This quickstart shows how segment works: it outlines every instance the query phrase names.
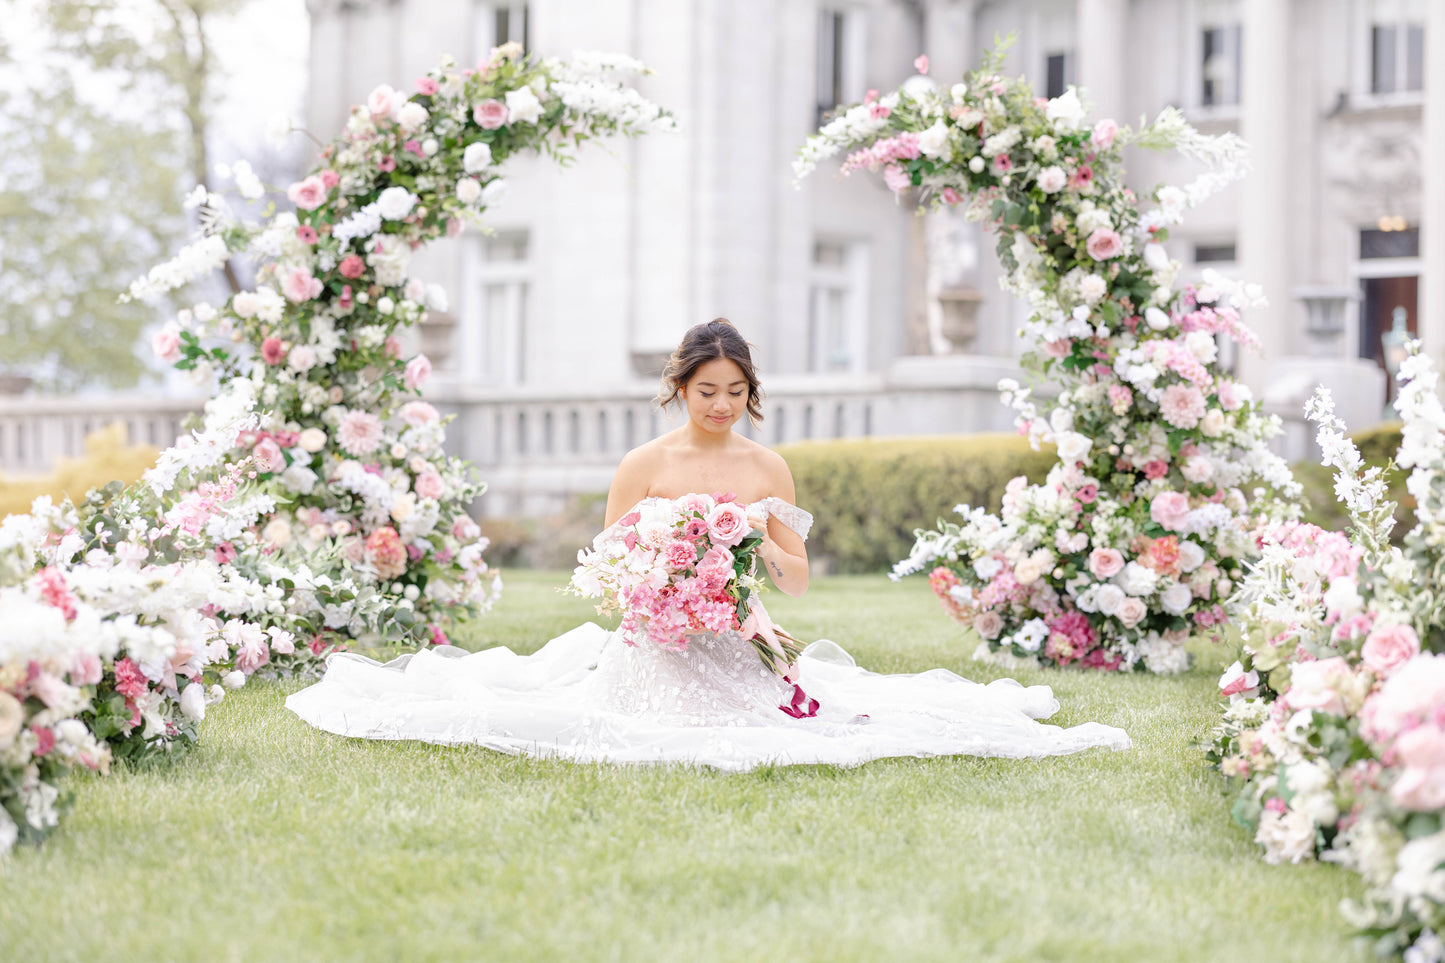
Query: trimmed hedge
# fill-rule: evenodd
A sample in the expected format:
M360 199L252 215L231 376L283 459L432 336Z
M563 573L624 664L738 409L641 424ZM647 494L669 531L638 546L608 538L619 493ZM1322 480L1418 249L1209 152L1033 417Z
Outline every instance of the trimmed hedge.
M1041 482L1057 459L1050 445L1038 452L1031 450L1026 439L1012 433L805 442L777 448L790 466L797 488L797 504L814 514L814 525L808 544L810 559L827 572L860 573L885 571L912 549L915 529L932 527L938 519L952 517L954 506L965 503L998 512L1005 485L1015 476L1026 475L1032 484Z
M76 503L80 503L91 488L103 486L112 481L119 481L127 485L137 480L154 465L159 453L157 449L147 446L132 446L127 443L128 432L124 424L118 422L87 435L84 441L85 455L79 459L59 457L50 475L28 478L0 479L0 517L28 512L35 497L48 494L57 502L67 495Z

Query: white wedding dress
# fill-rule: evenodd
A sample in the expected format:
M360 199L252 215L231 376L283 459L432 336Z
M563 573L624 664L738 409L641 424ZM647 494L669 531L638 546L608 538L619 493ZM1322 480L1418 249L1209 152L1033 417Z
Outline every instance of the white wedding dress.
M752 645L735 633L695 637L684 652L647 644L631 646L599 625L588 623L546 643L535 654L521 656L502 646L473 653L447 646L427 649L384 664L350 653L332 655L322 681L287 698L286 706L314 727L349 737L479 745L508 753L591 762L694 764L741 772L763 765L824 764L851 766L882 757L963 755L1017 758L1067 754L1094 747L1127 748L1132 744L1124 730L1094 722L1067 729L1037 722L1059 708L1048 686L1025 687L1010 679L978 685L942 668L915 674L881 675L859 668L843 649L827 639L811 643L799 660L800 686L820 705L813 717L796 718L783 707L798 706L794 687L766 668ZM812 522L810 514L772 497L758 504L805 538Z

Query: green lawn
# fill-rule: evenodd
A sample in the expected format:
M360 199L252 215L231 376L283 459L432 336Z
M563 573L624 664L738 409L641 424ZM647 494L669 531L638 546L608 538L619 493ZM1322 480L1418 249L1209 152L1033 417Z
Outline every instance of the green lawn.
M253 683L211 712L200 749L178 761L74 781L78 799L70 818L43 847L21 849L0 866L0 960L234 960L388 959L611 960L1340 960L1354 958L1336 903L1360 890L1356 876L1329 866L1269 867L1229 819L1226 802L1195 746L1216 717L1213 683L1227 652L1199 643L1199 667L1175 680L1033 671L1020 679L1053 684L1063 706L1055 722L1101 721L1126 727L1137 747L1024 762L964 758L878 761L856 769L784 768L737 776L683 768L618 768L516 759L477 749L351 741L310 729L282 708L295 683ZM772 615L801 637L831 636L871 669L912 672L941 664L981 680L1000 673L968 661L973 645L945 620L921 578L896 586L879 576L819 580L801 601L770 594ZM590 615L585 602L556 592L565 574L515 572L496 611L463 634L470 645L506 644L527 651Z

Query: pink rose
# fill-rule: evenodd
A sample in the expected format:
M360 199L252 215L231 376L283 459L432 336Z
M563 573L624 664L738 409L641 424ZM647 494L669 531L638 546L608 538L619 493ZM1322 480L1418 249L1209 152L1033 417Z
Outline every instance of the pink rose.
M320 170L319 175L323 184L328 190L337 186L340 180L340 175L333 169L328 168Z
M1309 709L1342 716L1346 708L1337 687L1351 674L1349 666L1338 656L1317 661L1296 663L1291 669L1289 687L1282 695L1283 700L1293 710Z
M735 503L725 503L716 507L706 518L709 530L715 543L721 545L730 547L738 544L749 534L751 527L743 508Z
M700 493L688 493L677 499L677 505L684 514L697 514L705 516L712 511L715 505L714 501L710 496Z
M1088 561L1089 569L1096 579L1104 579L1111 578L1123 569L1125 562L1122 553L1115 549L1109 548L1097 548L1091 552Z
M979 613L974 619L972 625L975 631L986 640L996 639L1003 627L1002 617L992 610L986 610Z
M508 116L508 109L503 102L493 99L488 99L476 105L473 110L473 119L481 128L491 130L500 128L506 124Z
M168 325L152 337L152 348L157 357L169 364L176 362L180 357L180 342L179 333L173 326Z
M1427 723L1400 735L1394 745L1396 756L1405 769L1391 788L1391 798L1404 809L1421 812L1435 811L1445 805L1445 733L1439 725Z
M1143 467L1143 471L1146 479L1153 480L1164 477L1168 472L1168 463L1161 459L1156 459L1146 463Z
M372 90L367 99L367 107L374 119L390 116L398 106L402 99L396 91L388 85L382 83Z
M279 365L287 358L288 350L284 342L279 338L272 336L264 339L262 343L261 352L262 358L265 363L273 365Z
M416 477L413 487L417 496L421 498L440 500L445 490L445 485L441 476L436 471L426 471Z
M1098 121L1094 126L1091 138L1093 145L1100 150L1108 150L1114 143L1118 130L1118 124L1112 119L1106 118Z
M327 188L320 177L314 175L292 184L288 187L287 196L298 208L309 211L314 210L324 204L327 196Z
M425 382L432 372L432 365L425 355L417 355L406 364L404 377L405 385L410 391L418 388Z
M285 275L282 284L283 292L288 299L294 303L299 303L316 297L322 293L323 286L321 281L313 277L307 269L298 267L291 270Z
M1145 618L1148 613L1146 605L1141 599L1134 597L1128 597L1119 603L1114 615L1127 628L1134 628Z
M1420 642L1415 630L1408 624L1376 626L1369 634L1361 650L1361 657L1367 667L1379 678L1388 677L1398 666L1408 661L1420 652Z
M1122 239L1118 233L1108 228L1100 227L1091 233L1086 243L1086 248L1089 255L1096 260L1102 261L1119 256L1123 250L1123 244Z
M1178 531L1183 530L1190 508L1188 496L1180 492L1166 491L1155 496L1150 505L1150 518L1167 530Z
M413 427L419 427L439 420L439 412L428 402L416 400L405 403L400 410L401 417L409 425Z
M285 460L281 449L273 439L267 437L254 447L253 452L262 470L266 472L275 472L283 470L285 466Z
M346 278L353 279L361 278L365 271L365 261L358 255L352 254L342 259L338 267L339 273Z
M720 576L725 579L731 575L734 567L734 556L726 549L715 545L709 548L697 564L697 569L700 575Z
M1242 407L1242 401L1238 394L1236 384L1230 380L1217 384L1216 392L1221 406L1225 411L1234 411Z

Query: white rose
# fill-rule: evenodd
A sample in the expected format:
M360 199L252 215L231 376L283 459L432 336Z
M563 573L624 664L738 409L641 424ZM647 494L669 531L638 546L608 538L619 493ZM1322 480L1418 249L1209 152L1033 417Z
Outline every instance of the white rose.
M1166 611L1175 615L1181 615L1188 609L1193 600L1193 594L1188 585L1176 583L1161 594L1161 604Z
M60 721L55 727L55 731L59 740L73 747L80 747L88 741L90 736L89 729L77 719L70 718Z
M1171 322L1169 315L1157 307L1151 306L1145 310L1145 318L1146 322L1151 329L1157 331L1164 331L1170 326Z
M1166 271L1170 268L1171 260L1166 250L1160 243L1149 243L1144 246L1143 253L1146 264L1154 271Z
M505 179L496 178L486 184L483 189L481 197L482 206L490 207L494 206L504 199L510 191L510 185Z
M987 164L983 157L979 156L972 157L968 164L969 169L974 173L981 173Z
M478 141L467 146L463 156L463 168L466 173L476 173L491 165L493 157L490 145Z
M181 692L179 701L182 712L187 718L198 722L204 719L206 706L205 693L205 686L192 682L185 687Z
M391 315L395 309L395 302L388 296L383 296L377 300L376 309L381 315Z
M1217 356L1217 345L1212 334L1202 331L1194 331L1186 335L1185 342L1186 348L1203 364L1207 365L1212 363Z
M1187 573L1198 569L1204 562L1207 556L1203 548L1193 541L1184 541L1179 544L1179 554L1182 571Z
M1058 456L1063 463L1071 465L1087 458L1092 448L1093 440L1077 432L1065 432L1057 435L1056 444Z
M288 355L288 366L293 370L299 372L305 372L316 365L318 360L316 350L308 345L295 345Z
M479 181L473 177L465 177L458 180L455 192L458 199L463 203L469 205L474 204L482 198L483 190Z
M1062 189L1067 182L1067 175L1059 166L1049 166L1040 171L1037 177L1037 183L1040 189L1046 193L1055 193Z
M1084 109L1082 104L1079 100L1075 89L1071 88L1062 95L1049 101L1046 110L1046 117L1060 129L1071 130L1078 127L1084 116Z
M244 319L254 318L259 309L260 301L255 291L239 291L232 299L231 307L235 314Z
M529 87L524 87L519 89L507 92L505 99L510 123L535 123L542 113L542 106L533 90Z
M1125 592L1115 584L1104 584L1097 587L1095 593L1094 602L1099 612L1105 615L1112 616L1126 597Z
M1147 595L1153 592L1156 586L1158 578L1154 571L1132 560L1115 579L1116 583L1129 595L1139 597Z
M386 220L399 220L405 218L412 210L417 202L418 198L404 187L394 186L386 189L379 195L375 203L377 212Z
M427 109L420 104L413 101L406 101L397 112L397 123L405 131L415 131L426 123L429 116Z
M394 522L400 523L410 516L415 507L415 496L408 492L404 492L397 495L393 502L390 515Z
M924 156L932 158L943 156L948 151L948 129L942 120L938 120L930 127L919 134L918 139L919 150Z
M310 427L300 431L298 442L299 446L308 452L314 454L324 449L327 443L327 434L322 428Z
M422 144L423 153L428 157L433 157L439 152L440 146L439 142L433 137L428 137Z
M285 519L275 518L265 526L262 532L262 540L275 548L283 549L292 543L292 534L290 526Z

